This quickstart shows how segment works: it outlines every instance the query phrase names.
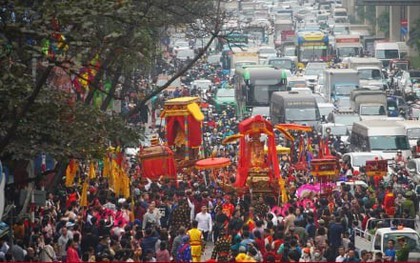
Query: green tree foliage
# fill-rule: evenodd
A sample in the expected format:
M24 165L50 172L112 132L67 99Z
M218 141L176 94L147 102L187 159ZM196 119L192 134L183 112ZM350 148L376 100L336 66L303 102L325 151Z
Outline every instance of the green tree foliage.
M409 39L408 44L413 47L413 46L417 48L417 50L420 50L420 18L419 18L410 26Z
M365 6L361 5L357 5L359 6L356 6L356 11L359 22L359 23L363 23L366 17Z
M24 117L20 118L19 123L13 138L2 153L2 158L25 159L30 159L39 153L48 153L59 159L71 157L78 158L101 158L111 141L114 145L138 141L139 133L134 128L130 128L120 117L107 113L76 100L71 95L54 88L43 88L38 94L33 104ZM1 112L1 119L0 134L2 138L6 135L7 129L13 123L21 108L16 106L25 104L27 94L18 83L8 87L0 86L0 106L9 110ZM2 79L10 78L14 78L14 75L6 75Z
M109 114L91 106L93 99L98 91L106 98L100 108L105 111L112 99L118 99L115 95L115 88L121 77L130 80L135 69L141 68L146 69L151 67L156 57L160 55L159 45L161 33L169 26L193 22L198 18L208 22L207 28L213 26L212 17L216 17L213 1L201 0L96 0L89 1L73 0L56 1L52 0L39 0L37 1L9 1L13 7L2 13L0 24L0 124L0 158L32 158L37 152L46 152L59 157L79 157L100 156L109 143L118 144L130 141L136 141L140 135L126 125L125 120L113 114ZM77 77L82 82L89 78L88 89L76 96L70 80ZM105 75L110 82L110 88L105 89L101 84ZM16 20L12 19L14 13Z
M387 38L389 37L389 12L387 12L387 11L380 14L377 20L377 24L379 25L379 30L384 33L386 39Z
M374 30L376 26L376 6L368 5L370 6L366 6L366 10L365 14L366 18L369 22L369 23Z

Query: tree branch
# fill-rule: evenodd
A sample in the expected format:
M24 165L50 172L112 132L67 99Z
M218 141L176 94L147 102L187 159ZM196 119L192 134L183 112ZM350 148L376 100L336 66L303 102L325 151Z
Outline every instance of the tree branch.
M218 14L214 32L213 32L211 37L210 39L204 48L185 66L178 72L169 79L165 84L154 91L148 95L134 108L126 115L131 116L132 116L136 114L142 107L144 105L152 98L157 95L170 86L171 83L184 74L204 55L211 45L215 38L217 38L221 28L219 19L220 17L220 2L219 0L218 7L218 11L217 9Z

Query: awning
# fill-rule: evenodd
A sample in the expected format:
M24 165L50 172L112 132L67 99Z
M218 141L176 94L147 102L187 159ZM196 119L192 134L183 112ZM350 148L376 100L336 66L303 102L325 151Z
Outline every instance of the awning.
M197 103L190 103L192 104L188 104L187 107L188 110L194 118L194 119L198 121L202 121L204 120L204 116L200 109L200 108Z

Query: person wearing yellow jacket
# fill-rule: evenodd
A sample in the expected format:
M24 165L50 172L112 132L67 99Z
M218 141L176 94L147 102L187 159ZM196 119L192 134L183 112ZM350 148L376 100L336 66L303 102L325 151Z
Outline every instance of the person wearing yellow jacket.
M192 227L187 233L187 234L190 238L191 253L192 257L192 262L201 262L203 235L201 231L197 228L198 226L198 221L194 220L192 223Z
M242 246L239 248L239 252L238 254L235 258L235 262L256 262L256 260L252 257L246 253L246 248Z

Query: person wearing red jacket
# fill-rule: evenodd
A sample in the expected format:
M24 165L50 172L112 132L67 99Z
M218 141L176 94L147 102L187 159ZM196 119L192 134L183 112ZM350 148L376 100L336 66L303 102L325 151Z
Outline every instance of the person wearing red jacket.
M81 260L78 254L77 249L77 243L76 241L75 243L73 239L70 239L67 244L67 251L66 262L81 262Z
M395 213L395 196L392 190L392 187L388 186L390 187L387 187L387 190L384 198L383 205L385 212L388 216L393 217Z
M225 202L222 206L222 211L230 220L232 216L235 210L235 209L234 205L230 202L230 196L225 196Z

